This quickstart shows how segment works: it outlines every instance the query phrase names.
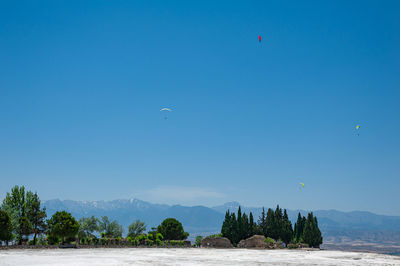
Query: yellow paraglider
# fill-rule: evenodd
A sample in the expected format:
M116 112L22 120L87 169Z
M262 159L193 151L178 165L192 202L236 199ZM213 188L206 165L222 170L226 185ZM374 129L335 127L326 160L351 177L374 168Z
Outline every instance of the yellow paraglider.
M302 185L303 189L305 185L305 184L301 182L298 184Z
M356 125L356 128L357 136L359 136L359 133L360 125Z

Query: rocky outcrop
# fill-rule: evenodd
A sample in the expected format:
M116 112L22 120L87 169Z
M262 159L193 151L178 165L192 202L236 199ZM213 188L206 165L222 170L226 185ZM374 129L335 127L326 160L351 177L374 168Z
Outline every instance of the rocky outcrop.
M242 240L238 243L238 247L241 248L265 248L269 245L265 242L265 237L262 235L255 235L251 237L243 240Z
M233 246L229 239L224 237L216 237L214 238L204 238L201 243L202 247L209 248L233 248Z

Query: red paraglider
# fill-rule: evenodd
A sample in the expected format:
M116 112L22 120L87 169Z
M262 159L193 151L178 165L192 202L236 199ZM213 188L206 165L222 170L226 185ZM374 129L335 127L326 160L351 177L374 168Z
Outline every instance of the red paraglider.
M258 40L259 38L259 42L261 42L261 35L259 35Z

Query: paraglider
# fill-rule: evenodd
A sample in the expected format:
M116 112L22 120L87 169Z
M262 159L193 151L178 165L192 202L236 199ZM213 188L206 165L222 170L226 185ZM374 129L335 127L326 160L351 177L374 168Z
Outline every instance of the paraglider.
M165 112L163 113L167 112L171 112L173 111L169 108L163 108L159 110L161 111L159 112ZM164 118L165 120L168 119L167 115L165 114Z
M359 136L359 131L360 125L356 125L356 128L357 136Z
M261 42L261 35L259 35L258 37L260 44Z
M302 187L303 189L305 185L305 184L301 182L299 183Z

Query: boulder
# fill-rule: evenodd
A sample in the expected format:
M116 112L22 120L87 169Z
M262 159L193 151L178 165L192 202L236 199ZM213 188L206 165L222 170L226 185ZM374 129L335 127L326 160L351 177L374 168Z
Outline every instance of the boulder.
M224 237L216 237L214 238L204 238L201 243L202 247L211 248L233 248L233 246L229 239Z
M238 247L241 248L265 248L269 245L265 242L265 237L262 235L255 235L251 237L244 240L242 240L238 243Z

